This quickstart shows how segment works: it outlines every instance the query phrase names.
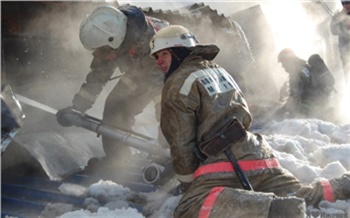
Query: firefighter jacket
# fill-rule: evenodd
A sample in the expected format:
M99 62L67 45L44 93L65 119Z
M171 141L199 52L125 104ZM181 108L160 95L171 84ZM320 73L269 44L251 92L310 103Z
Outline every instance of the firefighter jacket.
M187 183L193 182L181 200L175 212L175 217L198 217L205 200L212 193L216 196L220 195L217 204L209 206L218 212L215 217L231 217L235 214L239 217L266 217L273 197L272 192L282 195L295 191L300 187L300 183L292 176L286 174L274 158L271 147L261 135L251 133L247 130L247 135L243 140L232 145L231 150L239 162L274 160L270 164L258 169L244 171L255 190L262 192L249 192L242 190L242 186L234 171L221 171L225 166L233 167L224 153L217 156L211 156L201 163L194 152L195 146L204 141L211 138L229 120L234 117L248 130L252 122L252 117L242 93L233 78L222 68L211 61L220 50L214 45L192 47L192 52L170 76L164 83L161 106L161 129L170 146L176 178L181 182ZM215 172L206 174L201 171L201 167L213 166ZM239 205L248 206L242 210ZM222 207L224 201L228 207Z
M171 153L173 158L174 168L179 180L184 182L188 182L192 181L192 175L199 165L199 161L193 151L196 145L214 136L218 129L224 125L231 118L235 117L248 130L251 125L252 119L249 109L241 91L232 77L221 67L205 59L207 56L213 58L220 51L215 45L208 46L198 46L194 48L192 53L185 59L178 69L173 72L163 86L161 109L161 127L164 135L171 147ZM273 157L271 148L261 136L256 136L249 133L246 139L231 148L237 159L263 159ZM221 155L213 159L209 158L206 162L228 161L225 155Z

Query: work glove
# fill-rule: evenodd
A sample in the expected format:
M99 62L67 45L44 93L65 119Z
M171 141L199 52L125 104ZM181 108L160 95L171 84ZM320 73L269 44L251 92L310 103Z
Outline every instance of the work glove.
M345 174L341 177L329 180L329 183L327 183L320 181L316 183L315 188L309 187L304 187L297 191L296 196L302 197L305 198L307 205L312 205L313 207L317 207L319 202L323 200L326 200L332 202L336 200L345 200L350 198L350 174Z
M93 103L94 103L78 94L76 94L73 99L73 108L76 110L83 112L85 112L92 107Z
M323 200L323 187L320 185L318 184L314 187L316 188L313 188L310 186L303 187L299 189L295 195L296 196L302 198L304 198L307 206L311 206L310 205L316 208L318 206L319 202Z
M188 189L192 183L187 183L181 182L180 184L175 187L175 188L170 191L170 194L175 195L173 196L177 196L185 193Z
M74 109L73 108L71 105L70 107L69 107L62 109L58 110L56 114L56 118L58 123L62 126L64 127L68 127L73 126L73 125L72 121L68 119L66 115L69 113L72 113Z
M295 196L302 198L304 198L307 206L312 206L317 209L319 203L323 200L327 200L331 202L333 202L334 201L336 196L333 195L335 195L333 191L336 185L331 179L328 183L328 181L318 181L315 185L315 187L307 186L301 188L296 192Z

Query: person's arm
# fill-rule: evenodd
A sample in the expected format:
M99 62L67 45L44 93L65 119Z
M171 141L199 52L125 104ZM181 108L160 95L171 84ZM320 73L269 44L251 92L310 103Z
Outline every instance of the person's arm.
M307 206L312 205L313 207L317 207L321 200L326 200L332 202L339 200L345 200L350 198L350 174L344 174L342 177L326 180L325 179L317 182L314 187L308 186L303 187L294 194L298 197L305 198Z
M116 58L113 49L108 52L94 52L94 58L90 66L91 70L88 74L85 81L82 85L78 93L74 96L73 101L73 108L80 111L84 112L92 107L101 91L108 81L112 75L116 67L116 63L114 59Z
M199 165L199 161L194 152L194 147L196 144L197 131L196 122L196 111L199 106L199 100L198 93L191 92L188 96L179 93L179 89L167 86L167 91L163 92L161 114L161 125L162 131L170 146L176 178L182 183L191 183L193 178L193 174Z

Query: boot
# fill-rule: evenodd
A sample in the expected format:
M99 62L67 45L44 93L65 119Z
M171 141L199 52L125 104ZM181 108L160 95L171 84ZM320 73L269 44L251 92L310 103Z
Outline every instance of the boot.
M302 218L306 217L306 208L304 199L299 198L295 197L277 197L272 200L269 211L268 218Z

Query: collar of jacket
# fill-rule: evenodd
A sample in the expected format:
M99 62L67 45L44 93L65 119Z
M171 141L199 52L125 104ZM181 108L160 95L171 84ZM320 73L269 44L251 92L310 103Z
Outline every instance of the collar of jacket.
M192 52L189 56L190 56L194 55L199 56L206 60L210 61L214 59L216 57L220 50L217 45L197 45L197 46L189 48Z
M216 57L220 50L216 45L197 45L197 46L189 48L192 52L183 60L179 67L181 66L183 62L186 62L186 60L191 59L196 56L198 56L205 60L211 61L212 60ZM164 80L164 84L168 78L169 78L171 74L177 70L177 69L169 73L165 74Z

